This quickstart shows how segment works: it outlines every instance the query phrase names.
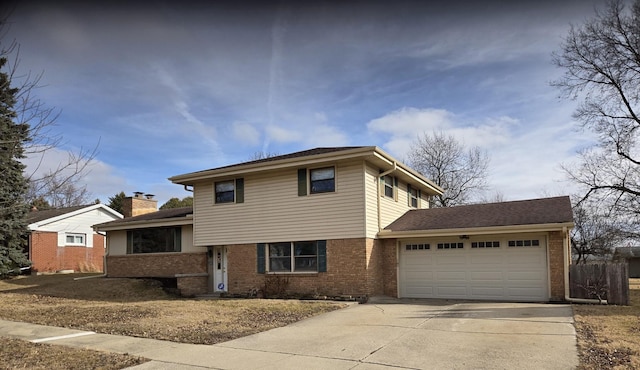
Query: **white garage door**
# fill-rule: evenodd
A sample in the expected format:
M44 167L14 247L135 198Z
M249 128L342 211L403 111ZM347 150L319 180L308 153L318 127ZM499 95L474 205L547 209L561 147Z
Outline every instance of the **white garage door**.
M399 273L400 277L400 297L523 301L547 301L549 297L547 285L548 278L546 250L546 239L543 235L506 237L475 237L463 240L459 239L455 240L435 239L411 241L401 242Z

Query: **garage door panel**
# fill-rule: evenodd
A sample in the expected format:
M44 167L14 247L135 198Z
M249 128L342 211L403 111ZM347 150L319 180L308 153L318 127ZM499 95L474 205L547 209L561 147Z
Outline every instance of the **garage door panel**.
M539 246L508 247L508 240L494 237L487 238L501 243L499 247L471 248L471 241L465 241L464 249L432 250L406 251L403 245L400 252L400 295L404 297L425 298L476 299L498 300L539 301L548 300L547 250L544 236L537 235L540 241ZM439 240L422 240L418 242L434 246L443 241Z

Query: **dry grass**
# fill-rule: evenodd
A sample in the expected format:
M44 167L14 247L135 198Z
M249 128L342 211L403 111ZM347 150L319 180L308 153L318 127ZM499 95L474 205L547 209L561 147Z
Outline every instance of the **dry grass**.
M187 343L214 344L286 325L322 313L334 310L343 306L328 302L310 302L291 300L228 299L212 300L198 300L178 298L164 292L158 283L150 280L116 279L98 278L74 280L75 277L89 275L49 275L22 277L9 280L0 280L0 318L4 319L94 331L101 333L125 335ZM33 347L31 343L24 342L25 357L30 351L47 352L51 350L46 346ZM103 368L99 365L112 365L108 360L94 364L88 368ZM66 367L65 362L55 363L47 368ZM119 359L113 358L114 363L119 363ZM0 351L0 358L6 357ZM7 368L20 368L13 365Z
M581 365L580 369L640 369L640 279L630 279L630 306L574 305L574 314L576 330L578 335L578 345Z

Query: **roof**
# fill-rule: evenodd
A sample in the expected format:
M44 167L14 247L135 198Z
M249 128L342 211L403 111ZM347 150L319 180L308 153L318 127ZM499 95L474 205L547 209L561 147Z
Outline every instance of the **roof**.
M30 211L27 217L27 222L31 228L36 228L48 223L55 222L70 217L97 209L101 209L105 212L114 216L114 218L120 219L124 216L106 205L98 203L98 204L83 205L35 211Z
M551 224L573 224L573 217L571 204L569 196L557 197L516 201L468 205L445 208L437 208L413 210L409 211L385 228L385 231L396 232L454 229L484 228L528 225Z
M125 226L137 224L144 224L162 221L168 221L176 219L184 219L193 214L193 207L183 207L179 208L174 208L157 211L136 216L108 222L96 225L93 227L100 229L107 228L111 228L119 226Z
M199 181L209 181L215 178L242 176L253 173L291 168L300 168L343 160L362 159L368 161L383 171L393 170L394 175L416 184L431 194L441 194L444 190L414 170L403 164L381 149L375 146L349 146L347 147L322 147L241 163L220 167L174 176L169 178L173 183L192 186Z
M44 210L30 211L27 217L27 223L30 224L41 221L51 218L59 216L76 211L90 206L91 205L82 205L78 206L50 209Z
M640 258L640 247L617 247L615 250L614 255L614 259L617 258Z

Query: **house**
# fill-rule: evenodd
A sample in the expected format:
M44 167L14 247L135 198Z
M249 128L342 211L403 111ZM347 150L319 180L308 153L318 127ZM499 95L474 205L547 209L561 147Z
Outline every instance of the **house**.
M137 276L175 278L183 295L224 292L244 294L261 289L268 279L280 277L288 292L334 296L361 296L384 295L396 297L509 300L514 301L554 301L564 299L569 259L569 232L573 225L570 198L564 197L464 206L445 209L429 209L430 198L442 192L439 187L379 148L371 147L319 148L171 177L170 181L193 190L194 200L192 214L171 215L158 213L155 219L126 219L94 226L98 230L107 232L107 275L115 277ZM161 242L153 251L154 230L179 244L169 251ZM132 232L139 227L148 231L148 237L135 239ZM175 227L175 232L167 237L167 227Z
M32 270L38 272L53 272L62 270L87 271L103 271L105 248L105 236L94 231L92 226L97 223L102 223L123 218L121 214L103 204L94 204L44 210L32 210L28 215L27 220L30 231L28 239L28 256L32 263Z
M628 265L629 278L640 278L640 247L633 247L630 246L626 247L616 247L612 259L615 261L627 261Z

